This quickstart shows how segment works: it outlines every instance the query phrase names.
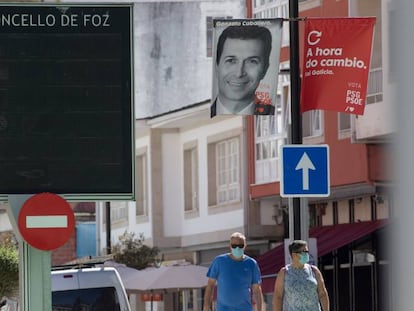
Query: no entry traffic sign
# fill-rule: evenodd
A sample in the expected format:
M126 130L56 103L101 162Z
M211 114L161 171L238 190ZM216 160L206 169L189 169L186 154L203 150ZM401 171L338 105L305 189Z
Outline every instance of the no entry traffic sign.
M55 249L66 243L74 231L75 223L74 214L68 202L58 195L50 193L41 193L33 196L24 203L19 213L18 222L18 226L23 239L30 245L35 248L45 251Z

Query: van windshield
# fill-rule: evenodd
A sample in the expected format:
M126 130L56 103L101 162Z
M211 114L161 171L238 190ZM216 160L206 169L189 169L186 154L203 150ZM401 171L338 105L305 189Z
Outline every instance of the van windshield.
M56 291L52 292L52 311L121 311L117 297L116 290L114 287L105 287L103 288L90 288L74 290Z

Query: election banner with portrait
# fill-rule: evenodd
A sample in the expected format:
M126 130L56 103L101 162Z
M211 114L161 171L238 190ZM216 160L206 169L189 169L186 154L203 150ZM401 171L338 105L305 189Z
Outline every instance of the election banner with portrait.
M303 72L301 90L301 112L315 109L328 110L353 114L362 115L365 108L368 78L369 74L375 17L358 18L309 18L305 19Z
M216 19L213 23L213 71L212 94L211 117L224 114L251 115L274 115L279 66L282 29L282 18L274 19Z

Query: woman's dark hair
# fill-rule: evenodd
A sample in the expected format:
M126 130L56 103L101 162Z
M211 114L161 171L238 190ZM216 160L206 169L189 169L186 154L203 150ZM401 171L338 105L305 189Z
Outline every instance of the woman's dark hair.
M305 247L307 246L307 242L303 240L293 240L289 245L289 253L291 254L299 251L303 249L303 247Z

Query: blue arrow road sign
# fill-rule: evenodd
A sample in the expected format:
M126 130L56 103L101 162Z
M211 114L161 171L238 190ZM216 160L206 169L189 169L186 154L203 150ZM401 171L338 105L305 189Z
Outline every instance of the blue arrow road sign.
M330 195L329 172L329 150L328 145L303 145L298 144L294 145L281 145L281 170L280 193L281 197L326 197Z

